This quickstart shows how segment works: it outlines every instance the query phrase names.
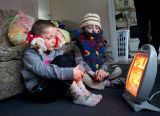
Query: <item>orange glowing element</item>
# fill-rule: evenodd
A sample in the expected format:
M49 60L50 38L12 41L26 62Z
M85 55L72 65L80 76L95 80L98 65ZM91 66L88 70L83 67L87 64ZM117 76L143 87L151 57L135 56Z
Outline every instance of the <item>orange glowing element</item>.
M130 93L136 97L137 96L138 88L142 78L144 70L148 61L148 56L149 58L148 54L142 53L136 53L135 57L134 58L130 67L129 72L127 76L126 88Z

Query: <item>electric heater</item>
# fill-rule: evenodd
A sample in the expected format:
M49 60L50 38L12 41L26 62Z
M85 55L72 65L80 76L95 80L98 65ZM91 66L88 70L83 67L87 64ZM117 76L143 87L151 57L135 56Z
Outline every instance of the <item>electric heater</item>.
M123 93L123 96L124 98L127 102L136 112L142 110L142 109L146 109L154 111L160 111L160 109L159 108L152 105L147 102L147 99L153 87L155 81L157 70L157 54L155 49L152 45L146 44L143 46L142 46L140 50L136 53L132 62L130 68L128 72L125 89L125 93Z

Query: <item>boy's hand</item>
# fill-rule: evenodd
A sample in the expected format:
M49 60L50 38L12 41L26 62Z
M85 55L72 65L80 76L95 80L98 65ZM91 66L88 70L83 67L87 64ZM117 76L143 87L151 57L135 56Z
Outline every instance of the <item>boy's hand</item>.
M84 76L84 74L81 70L80 72L79 65L78 65L73 69L74 79L77 81L81 80Z

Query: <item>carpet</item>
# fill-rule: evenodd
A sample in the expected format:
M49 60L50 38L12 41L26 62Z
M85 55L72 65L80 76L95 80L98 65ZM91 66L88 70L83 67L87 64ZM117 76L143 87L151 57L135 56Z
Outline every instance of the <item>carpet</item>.
M129 106L123 98L121 94L125 91L122 89L104 88L106 89L102 91L96 90L90 90L94 93L97 93L102 94L103 98L101 102L95 107L89 107L73 104L73 103L70 97L63 97L63 98L51 103L37 103L30 101L23 96L25 95L19 95L0 101L0 116L108 116L139 116L159 116L160 112L154 112L146 110L143 110L139 112L134 112ZM160 90L160 72L158 72L154 86L150 96L154 93ZM126 77L128 70L130 65L124 64L126 65L123 64L119 65L122 69L123 73L119 76L121 77ZM152 100L150 103L158 107L160 107L160 94L157 94ZM157 69L160 70L160 64Z

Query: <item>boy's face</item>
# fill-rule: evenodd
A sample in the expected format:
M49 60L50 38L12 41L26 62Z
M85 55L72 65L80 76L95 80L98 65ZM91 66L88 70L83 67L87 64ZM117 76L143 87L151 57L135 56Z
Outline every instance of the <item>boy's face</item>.
M56 42L57 30L57 28L55 27L47 27L49 28L45 28L44 31L44 33L40 36L42 36L46 39L44 39L44 43L48 51L49 49L49 51L53 50Z
M100 29L99 26L92 24L93 25L89 25L85 26L85 30L91 33L98 33Z

